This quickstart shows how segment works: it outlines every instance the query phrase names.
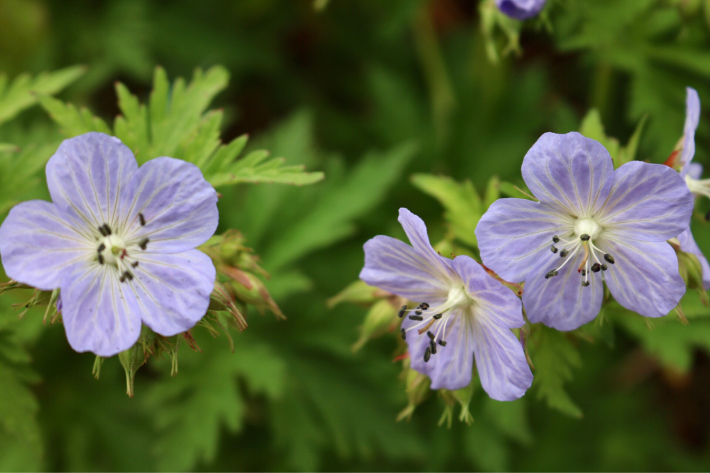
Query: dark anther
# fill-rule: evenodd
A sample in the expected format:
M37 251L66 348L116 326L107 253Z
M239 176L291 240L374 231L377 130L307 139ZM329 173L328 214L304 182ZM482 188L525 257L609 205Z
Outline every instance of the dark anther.
M121 275L123 276L120 276L119 280L121 283L125 282L125 275Z
M424 310L425 310L429 309L430 305L428 303L424 302L420 304L420 308Z
M436 354L436 342L435 344L434 340L430 340L430 344L431 354Z
M403 340L406 340L406 330L403 328L401 328L401 335Z
M149 238L146 237L139 241L138 246L143 250L145 250L149 241Z
M418 310L416 311L415 312L416 315L421 315L422 313L422 311L420 310Z
M102 235L103 237L107 236L107 235L103 226L99 226L98 229Z
M558 243L560 240L558 236L556 235L555 234L552 238L552 240L554 243Z
M100 253L103 252L106 247L104 243L101 243L98 248L97 250L99 254Z
M557 275L558 275L558 271L554 269L550 271L545 275L545 279L548 279Z
M403 305L400 310L398 314L399 318L402 318L405 314L407 309L407 305Z
M427 347L424 354L424 362L428 362L431 356L431 348L429 347Z
M605 254L604 257L605 260L611 264L613 264L615 263L615 259L609 254Z
M590 238L591 237L587 234L582 234L580 237L581 240L584 241L588 241Z
M437 320L441 319L443 314L441 313L437 314L436 314L432 317L436 320Z
M552 253L557 253L558 251L558 249L553 245L552 244L551 249Z
M103 255L99 253L98 256L98 260L99 264L103 265L104 263L104 259Z
M560 257L564 258L565 257L568 255L568 250L564 249L560 252Z
M588 287L590 284L590 282L588 281L582 281L582 286L584 287Z
M601 267L602 271L606 271L608 268L606 264L602 264Z
M443 340L438 340L439 345L444 346L446 346L447 342Z
M435 338L435 335L430 331L427 331L427 336L432 340L436 339Z
M601 265L599 263L595 263L594 265L593 263L591 270L596 273L600 271L601 269Z
M144 215L141 213L138 214L138 215L140 222L141 226L145 226L146 223Z
M409 318L411 320L419 321L423 321L423 317L422 316L414 315L410 315Z
M581 272L581 276L586 276L587 271L585 270L587 269L582 269Z
M139 262L137 261L133 261L135 262L131 263L131 265L134 269L135 268L139 265Z
M99 229L103 236L108 236L112 234L112 232L110 228L107 224L103 224Z
M133 279L133 275L130 271L126 271L123 273L123 277L129 281Z

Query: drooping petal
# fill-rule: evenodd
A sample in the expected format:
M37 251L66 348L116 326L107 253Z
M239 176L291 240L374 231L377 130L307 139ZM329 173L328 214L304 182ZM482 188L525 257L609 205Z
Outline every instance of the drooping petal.
M612 232L620 238L627 238L644 241L663 241L679 235L688 225L693 209L693 199L685 181L676 171L667 166L634 161L623 165L615 172L612 190L603 207L599 210L597 218L605 233Z
M99 132L91 132L64 141L48 162L46 168L47 182L53 203L90 227L95 229L104 224L113 226L118 222L120 197L125 195L127 184L138 168L136 160L130 149L117 138Z
M547 0L496 0L496 5L501 12L510 17L519 20L523 20L531 18L537 15L543 8Z
M12 209L0 228L0 253L6 273L11 278L43 290L51 290L59 287L65 274L74 271L77 266L88 264L96 248L88 236L77 231L64 212L50 202L35 200L19 204Z
M688 165L691 163L695 153L695 143L694 139L696 130L698 126L701 108L697 91L687 86L686 90L687 94L686 101L686 117L684 125L683 143L683 147L681 155L681 176L685 176L689 171Z
M126 284L126 288L133 293L138 305L136 309L143 323L156 333L165 336L171 336L189 330L206 314L210 300L210 295L214 287L216 271L211 259L201 251L193 249L185 252L169 254L141 253L137 259L139 265L133 269L134 278Z
M422 261L429 266L430 273L438 275L439 279L453 282L456 278L455 274L451 268L449 260L439 255L432 247L429 239L426 226L420 218L405 208L399 209L399 216L398 220L401 224L414 249L418 252Z
M505 280L513 282L523 281L541 257L541 252L550 252L553 235L562 235L573 229L571 218L542 203L522 199L506 198L495 201L479 222L475 231L483 263Z
M360 278L369 285L383 289L413 301L433 303L445 300L450 289L450 284L440 278L439 274L433 272L431 265L426 261L422 259L421 255L410 246L396 239L385 236L377 236L364 244L365 256L365 265L360 274Z
M577 133L564 134L544 133L525 156L522 167L523 178L528 187L541 202L551 206L564 213L580 217L589 217L592 213L607 197L611 188L614 172L612 159L605 147L596 141L585 137Z
M624 307L647 317L661 317L667 315L679 302L686 290L684 281L679 273L677 257L671 246L665 242L651 242L628 240L613 240L607 238L599 242L599 248L614 256L615 262L605 274L607 286L615 300Z
M486 318L491 320L497 325L509 328L521 328L525 323L522 313L522 305L519 297L501 283L486 273L482 266L470 257L463 255L455 258L453 262L453 267L462 279L469 297L475 301L477 315L479 310L486 314Z
M425 333L420 335L416 328L407 331L406 336L412 367L415 371L427 375L431 380L431 388L455 390L465 387L471 382L473 365L474 338L470 319L459 309L453 309L446 317L451 317L446 326L446 333L442 333L441 338L445 340L446 346L437 345L437 353L431 356L427 362L423 361L426 349L430 346L430 339ZM405 318L402 327L407 329L421 323ZM437 324L445 320L441 319ZM434 326L433 331L438 327Z
M508 328L499 326L495 321L493 314L479 310L473 307L473 341L476 365L482 386L491 398L500 401L512 401L523 396L532 383L533 377L522 346L517 338Z
M690 227L678 236L681 249L684 252L694 254L698 259L702 268L703 289L710 289L710 264L698 246L692 234Z
M100 356L109 357L126 350L135 344L141 332L141 324L138 301L125 283L119 282L118 275L114 268L108 266L90 265L79 269L65 278L61 288L62 306L62 318L69 343L78 352L90 351Z
M191 249L207 241L214 233L218 224L217 195L215 190L204 178L198 167L193 164L181 160L165 157L161 157L149 161L140 168L129 183L121 203L122 212L127 232L133 242L138 241L146 237L150 240L149 246L152 250L167 253L174 253ZM139 214L142 214L146 224L142 227Z
M530 274L526 280L524 289L523 302L529 320L534 323L541 322L550 327L563 331L573 330L593 320L600 311L604 290L600 273L589 273L589 281L590 285L586 287L581 286L584 279L578 271L578 267L584 257L584 253L582 249L574 255L572 260L566 263L559 271L558 275L545 280L545 275L551 270L561 265L564 260L558 255L552 253L539 261L536 267ZM567 258L572 257L571 253Z

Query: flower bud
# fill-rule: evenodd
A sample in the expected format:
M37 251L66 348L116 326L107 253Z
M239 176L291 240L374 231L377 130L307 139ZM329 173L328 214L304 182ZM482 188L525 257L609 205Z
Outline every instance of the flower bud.
M405 377L406 383L406 391L409 401L409 402L406 408L398 414L397 421L401 421L405 418L409 420L417 406L423 402L428 396L431 391L431 381L427 376L417 372L411 368L407 368Z
M279 307L269 293L263 282L256 276L249 272L232 267L224 267L219 269L229 276L232 280L229 285L233 292L235 299L243 303L255 306L260 313L267 309L280 318L285 318Z
M369 304L374 302L380 297L390 294L377 288L368 285L364 282L359 280L349 285L338 294L327 300L327 304L328 308L332 308L341 303L346 302L358 304Z
M139 368L146 362L149 354L154 352L154 347L156 336L148 327L142 325L141 334L139 339L134 346L127 350L119 353L118 357L126 373L127 391L128 396L132 398L134 395L134 377Z
M357 351L364 346L367 341L380 336L393 330L399 322L399 318L397 317L398 307L392 305L387 299L379 301L372 306L367 315L362 326L360 328L360 336L357 342L353 345L352 350Z

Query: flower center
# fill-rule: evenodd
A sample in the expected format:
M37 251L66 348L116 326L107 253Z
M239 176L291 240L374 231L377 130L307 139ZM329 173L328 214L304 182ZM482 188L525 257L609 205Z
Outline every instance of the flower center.
M600 235L602 231L602 227L592 218L583 218L579 219L575 222L574 231L577 237L581 237L583 235L588 235L592 239L596 239Z
M467 308L474 304L474 300L470 298L463 284L450 289L447 299L444 303L437 307L431 308L429 304L425 302L422 303L414 309L414 315L408 315L409 319L419 322L406 329L401 329L402 336L406 341L406 332L416 330L420 336L425 332L429 338L429 347L426 348L424 355L424 361L427 363L431 356L437 353L437 344L442 347L446 346L447 342L445 341L446 329L449 321L453 316L453 308ZM406 305L399 310L399 317L401 318L409 312Z
M111 234L99 240L99 243L97 247L97 253L102 256L105 263L113 265L117 265L117 260L126 256L126 246L124 240L120 237L114 234Z
M685 181L691 193L697 195L702 195L706 197L710 198L710 179L697 180L692 178L688 175L685 176Z

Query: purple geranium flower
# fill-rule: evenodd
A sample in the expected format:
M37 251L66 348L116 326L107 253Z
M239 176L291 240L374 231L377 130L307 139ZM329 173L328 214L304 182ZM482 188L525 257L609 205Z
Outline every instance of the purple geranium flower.
M431 246L424 221L406 209L400 209L399 220L413 246L386 236L378 236L365 243L365 266L359 277L371 286L378 287L413 301L422 302L412 313L405 306L400 312L401 317L410 313L403 322L402 333L408 343L412 366L417 371L430 377L432 389L444 388L454 390L467 386L471 380L474 354L483 389L495 400L513 400L521 397L530 386L533 378L521 345L510 329L524 326L520 299L511 291L487 274L481 266L468 256L459 256L452 260L441 257Z
M543 9L547 0L496 0L496 5L501 12L510 17L519 20L525 20L535 16Z
M88 133L63 142L46 166L47 182L53 203L38 200L21 203L13 208L0 228L0 254L8 277L44 290L61 289L62 315L69 344L78 352L91 351L101 356L111 356L129 348L137 341L141 331L141 322L158 334L171 336L191 328L203 317L208 307L216 273L211 259L194 248L209 239L218 225L217 194L195 165L165 156L153 159L139 168L133 154L120 140L101 133Z
M691 193L697 196L703 195L710 198L710 179L700 180L703 168L700 164L692 162L695 152L694 136L699 122L700 112L700 101L696 90L688 86L686 101L686 117L683 136L679 142L680 149L676 149L667 162L669 166L678 168L685 180ZM702 268L703 287L710 290L710 265L694 239L689 225L678 237L680 248L683 252L690 253L697 257Z
M693 207L692 198L680 175L666 166L635 161L625 164L615 171L608 151L599 143L576 133L561 135L546 132L525 155L522 167L523 179L540 202L510 198L497 200L478 223L476 233L483 262L505 280L514 282L525 281L523 301L529 320L561 330L572 330L592 320L601 308L604 280L615 299L623 306L648 317L664 316L675 307L685 292L685 286L679 272L676 254L667 241L686 229Z

